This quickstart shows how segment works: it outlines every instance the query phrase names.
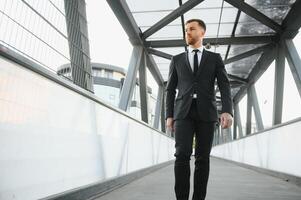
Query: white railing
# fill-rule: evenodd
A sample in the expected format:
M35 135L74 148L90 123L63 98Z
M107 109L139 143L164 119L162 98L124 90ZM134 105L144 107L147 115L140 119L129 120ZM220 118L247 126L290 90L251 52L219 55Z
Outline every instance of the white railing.
M301 140L301 117L292 121L284 123L257 133L250 135L247 137L213 147L211 153L212 156L218 157L230 160L265 169L283 173L299 177L301 177L301 158L300 154Z
M37 65L33 71L9 59L0 56L0 184L0 200L19 199L37 199L79 187L122 175L174 159L174 140L152 128L145 123L132 118L125 113L102 102L97 97L61 78L51 74L45 78L45 70L41 76Z

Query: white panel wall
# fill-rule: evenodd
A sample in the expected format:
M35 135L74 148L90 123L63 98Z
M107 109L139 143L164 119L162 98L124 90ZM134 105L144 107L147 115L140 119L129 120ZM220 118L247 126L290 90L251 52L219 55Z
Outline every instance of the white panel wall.
M0 57L0 200L21 199L37 199L78 187L126 174L133 171L174 159L174 140L161 134L153 129L88 98L81 95L8 60Z
M212 148L211 155L222 158L247 164L254 166L301 177L301 156L300 152L301 142L301 119L294 122L268 130L264 132L260 133L228 143L216 146Z

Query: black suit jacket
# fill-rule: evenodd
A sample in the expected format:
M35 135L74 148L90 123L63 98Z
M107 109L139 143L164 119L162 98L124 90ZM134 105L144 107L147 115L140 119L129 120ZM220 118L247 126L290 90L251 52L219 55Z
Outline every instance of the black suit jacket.
M195 90L197 94L197 106L199 115L203 121L218 121L218 116L216 103L214 83L216 78L221 93L222 109L222 113L227 112L233 116L233 109L230 86L229 80L220 54L211 52L204 49L202 55L201 61L196 76L193 75L193 72L188 59L188 52L184 52L178 55L172 57L169 70L169 75L166 87L166 119L173 116L174 120L183 119L187 114L191 105L193 96L193 91ZM178 89L178 94L175 99L176 89Z

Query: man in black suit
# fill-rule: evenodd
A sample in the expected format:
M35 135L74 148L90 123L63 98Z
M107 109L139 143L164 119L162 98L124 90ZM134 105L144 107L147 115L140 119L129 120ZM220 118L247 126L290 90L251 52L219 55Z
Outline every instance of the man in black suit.
M175 179L175 191L177 200L188 200L189 196L190 180L190 157L192 153L192 148L193 138L195 134L195 163L193 200L204 200L206 195L209 172L209 160L215 126L218 121L218 115L216 105L214 82L216 78L221 95L222 107L222 113L220 117L220 121L222 128L229 128L232 124L233 113L230 86L229 80L220 54L215 53L205 50L202 45L203 40L206 29L205 23L199 19L192 19L185 22L186 42L189 46L188 51L172 57L169 71L169 75L166 90L166 122L167 128L175 132L175 156L176 158L174 167ZM175 99L176 89L178 89L177 97Z

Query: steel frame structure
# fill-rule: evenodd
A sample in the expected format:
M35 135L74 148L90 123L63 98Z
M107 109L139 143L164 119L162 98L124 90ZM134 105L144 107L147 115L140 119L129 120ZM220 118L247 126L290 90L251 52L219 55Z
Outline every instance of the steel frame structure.
M277 87L274 92L273 121L274 125L281 123L283 98L284 70L284 59L287 59L301 97L301 63L300 58L292 40L296 35L301 25L301 0L296 0L289 12L280 25L278 23L242 0L224 0L238 10L231 37L208 38L204 39L204 45L208 44L213 45L228 45L228 49L224 62L227 64L246 58L259 53L262 53L256 64L252 69L247 78L242 78L235 74L229 74L230 79L242 84L236 84L240 89L233 95L234 109L234 129L232 139L236 139L244 137L238 103L248 93L248 101L247 126L246 135L251 134L251 112L253 107L258 130L264 129L261 115L254 84L266 70L274 60L276 60L275 83ZM146 40L152 35L180 16L182 25L184 27L184 19L182 15L205 0L190 0L182 4L182 0L179 0L179 7L175 9L152 26L143 32L138 26L125 0L106 0L127 34L134 48L128 72L122 92L119 107L125 111L128 107L131 98L132 88L134 85L132 79L136 79L138 69L142 76L140 94L146 96L145 87L146 78L143 74L145 65L150 71L158 84L159 88L154 127L158 129L161 116L161 131L165 131L164 114L164 91L165 83L152 55L155 55L167 59L171 59L172 55L154 48L173 47L185 47L185 35L183 30L183 40ZM241 12L255 19L275 31L275 34L266 36L235 36L235 31ZM244 44L261 44L266 42L266 45L248 51L232 57L228 58L229 49L231 45ZM147 110L147 102L144 97L140 97L143 107L141 111L142 120L147 122L147 117L145 117ZM217 127L215 135L215 144L221 143L221 130ZM140 61L143 56L146 62L141 63Z

